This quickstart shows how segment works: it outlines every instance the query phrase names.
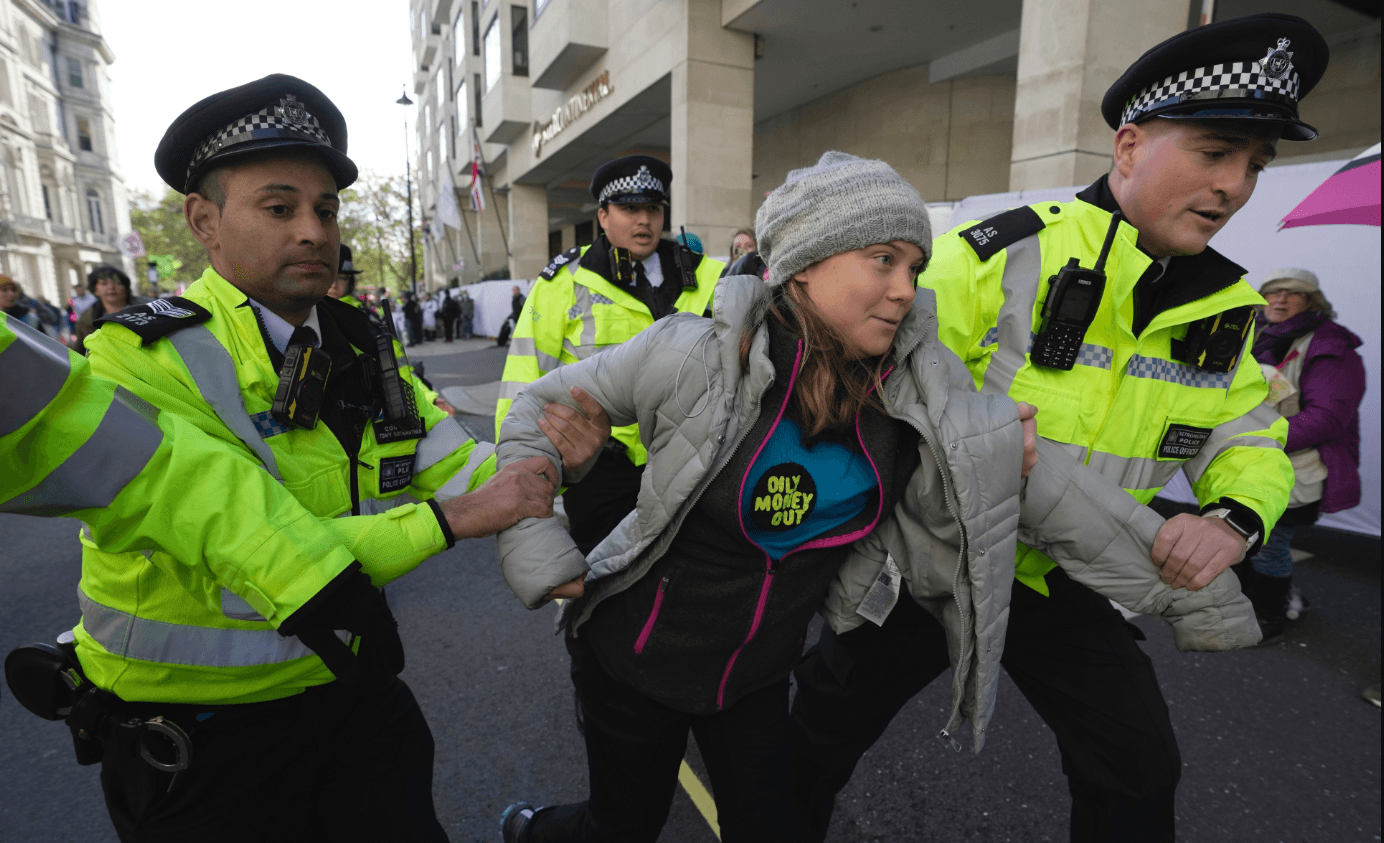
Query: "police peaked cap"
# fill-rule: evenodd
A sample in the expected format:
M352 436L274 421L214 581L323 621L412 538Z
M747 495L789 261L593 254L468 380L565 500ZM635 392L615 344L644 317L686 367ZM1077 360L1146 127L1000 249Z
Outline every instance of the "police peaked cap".
M1132 64L1105 94L1100 111L1111 129L1157 117L1179 119L1234 119L1278 122L1285 140L1310 140L1319 136L1316 129L1298 119L1298 103L1316 86L1326 70L1330 54L1323 36L1307 21L1291 14L1259 13L1189 29L1151 48Z
M343 242L340 246L339 257L340 255L338 274L350 275L353 276L361 273L355 269L353 262L352 250Z
M185 194L194 190L201 176L214 166L261 151L300 149L314 153L331 173L339 190L355 182L359 172L347 154L347 129L345 119L329 98L314 86L293 76L273 74L255 81L206 97L179 115L166 131L155 153L155 166L160 176L173 188Z
M647 155L635 155L612 160L600 166L593 174L590 185L590 194L600 203L629 204L646 203L667 205L673 174L669 165L658 159Z

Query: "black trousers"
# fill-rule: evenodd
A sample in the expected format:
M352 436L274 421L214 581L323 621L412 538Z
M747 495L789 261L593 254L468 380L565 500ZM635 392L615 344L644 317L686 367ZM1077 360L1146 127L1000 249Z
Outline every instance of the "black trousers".
M444 336L446 341L450 343L453 339L458 319L455 317L443 317L442 319L444 326Z
M448 838L436 817L432 799L433 737L410 689L396 677L348 688L332 682L288 699L231 706L131 704L126 714L147 719L160 713L191 733L192 764L175 778L146 764L130 734L105 742L101 778L108 810L122 842L213 843L331 841L444 843Z
M535 813L526 843L554 843L558 841L589 841L603 843L651 843L658 838L672 803L689 731L695 736L714 794L723 843L800 843L807 833L801 808L793 802L789 791L790 737L787 679L745 696L728 709L708 715L690 715L665 706L616 681L605 672L584 639L566 639L573 661L573 675L584 712L590 795L586 802L547 808Z
M563 504L570 521L570 535L582 554L588 554L635 508L644 467L632 465L622 449L605 448L600 453L596 464L582 481L569 487L563 495Z
M1181 773L1181 760L1169 716L1150 661L1134 641L1143 636L1102 597L1055 570L1046 577L1051 596L1046 598L1022 584L1015 583L1002 665L1057 738L1072 801L1070 840L1135 843L1174 840L1174 793ZM795 673L799 688L791 711L795 729L795 791L807 806L814 840L824 839L837 792L846 785L857 763L905 703L950 666L945 635L939 623L904 593L882 628L869 623L838 637L825 626L818 646L807 652Z

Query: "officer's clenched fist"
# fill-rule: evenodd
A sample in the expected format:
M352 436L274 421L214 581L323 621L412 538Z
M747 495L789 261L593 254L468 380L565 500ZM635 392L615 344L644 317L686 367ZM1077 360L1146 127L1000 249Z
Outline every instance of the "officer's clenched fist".
M507 465L472 493L453 498L440 505L455 538L460 539L492 535L528 517L551 517L553 510L552 504L557 480L557 468L546 458L535 456Z
M1194 591L1204 588L1224 570L1242 559L1247 548L1244 539L1220 519L1204 518L1184 512L1168 520L1158 532L1151 553L1152 561L1161 568L1161 577L1171 588L1184 588Z

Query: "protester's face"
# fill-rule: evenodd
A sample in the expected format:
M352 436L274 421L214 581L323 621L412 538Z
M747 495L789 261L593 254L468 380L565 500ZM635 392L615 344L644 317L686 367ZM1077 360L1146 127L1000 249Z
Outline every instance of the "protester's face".
M106 312L112 313L122 309L128 305L128 295L125 287L116 278L104 276L97 280L94 292L102 304Z
M755 250L755 241L747 234L742 233L736 236L733 242L732 253L733 258L747 254Z
M598 210L598 219L611 244L616 247L629 250L635 260L644 260L655 252L663 226L664 210L661 205L652 203L634 204L610 204Z
M12 284L7 284L0 287L0 309L8 309L14 307L18 297L18 288Z
M1303 312L1308 308L1310 302L1308 294L1297 291L1280 289L1264 294L1267 305L1264 309L1264 314L1269 323L1277 323L1285 321Z
M924 265L921 247L906 241L896 240L838 254L817 263L794 276L790 283L799 283L818 312L838 331L853 358L878 356L887 352L892 344L899 325L910 309L916 290L916 280Z
M1139 245L1155 257L1198 254L1205 249L1209 241L1251 197L1262 169L1275 158L1277 125L1244 128L1242 123L1217 124L1155 119L1143 124L1122 126L1116 138L1115 170L1121 183L1111 186L1128 221L1139 231Z
M229 168L221 177L226 199L224 210L196 194L188 199L189 224L209 251L214 268L236 287L277 313L301 313L323 297L335 279L339 247L338 212L339 200L333 176L313 157L299 156L252 161ZM193 216L203 214L200 224ZM200 200L194 209L193 196Z

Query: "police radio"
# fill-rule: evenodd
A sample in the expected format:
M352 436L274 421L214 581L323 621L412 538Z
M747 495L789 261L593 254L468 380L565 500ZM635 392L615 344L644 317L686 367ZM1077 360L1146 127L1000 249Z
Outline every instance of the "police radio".
M280 423L310 429L315 428L325 392L325 384L331 369L331 358L326 352L308 345L289 345L285 352L283 365L280 370L280 379L271 408L271 416Z
M1041 310L1042 325L1035 337L1030 355L1033 365L1067 371L1073 368L1086 331L1094 319L1102 298L1106 279L1104 267L1123 215L1116 211L1093 269L1082 268L1075 256L1049 280L1049 288Z
M398 360L394 353L392 336L386 330L376 330L374 354L361 354L361 360L367 390L374 395L382 411L383 418L374 420L375 440L381 444L421 438L427 434L419 413L414 392L401 376Z
M686 243L687 239L685 227L680 226L681 238L674 245L674 260L679 276L683 290L695 289L698 285L696 274L696 268L700 261L696 252Z
M1231 309L1191 324L1184 341L1173 340L1171 349L1175 358L1206 371L1224 373L1232 371L1237 363L1254 318L1252 306L1244 306Z

